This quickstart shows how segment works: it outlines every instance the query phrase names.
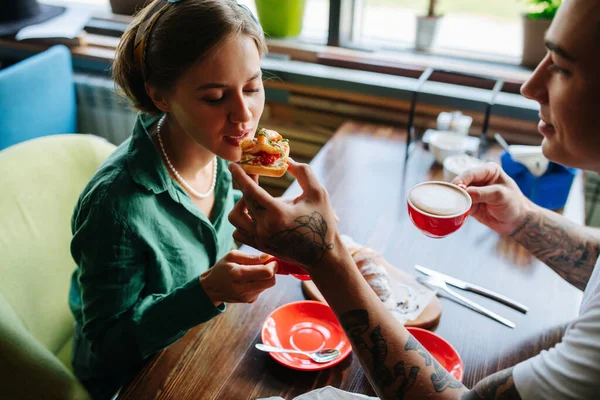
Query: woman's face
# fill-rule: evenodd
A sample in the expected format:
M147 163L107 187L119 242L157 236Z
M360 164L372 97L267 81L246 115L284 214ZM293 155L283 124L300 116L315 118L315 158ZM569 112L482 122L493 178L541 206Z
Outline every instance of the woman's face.
M540 121L538 129L544 137L542 148L545 156L551 160L564 165L600 171L600 42L598 38L600 34L600 2L585 0L566 0L562 5L546 35L548 53L529 80L523 85L521 92L527 97L540 103Z
M248 35L231 35L218 44L204 59L199 60L188 69L177 82L174 89L165 98L167 109L174 121L185 134L198 144L221 158L234 162L239 161L241 157L240 140L253 137L264 108L265 97L260 66L260 58L256 43Z

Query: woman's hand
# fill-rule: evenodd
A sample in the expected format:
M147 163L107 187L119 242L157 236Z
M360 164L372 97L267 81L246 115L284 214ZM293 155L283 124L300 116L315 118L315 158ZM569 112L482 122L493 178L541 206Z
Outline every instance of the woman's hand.
M296 178L303 192L298 198L285 201L274 199L237 165L231 164L229 168L237 185L244 195L234 208L229 217L230 222L237 228L234 234L234 239L264 252L278 257L284 260L301 265L309 272L320 264L340 241L337 230L336 217L331 207L327 192L318 180L308 165L297 163L290 159L288 172Z
M513 179L508 176L497 163L488 163L483 166L468 170L453 180L454 184L464 184L473 201L473 206L470 214L486 226L503 235L509 235L516 231L524 222L527 215L533 207L532 203L524 196Z
M275 285L276 262L264 264L269 258L267 254L255 255L247 254L237 250L233 250L220 260L211 268L201 275L200 280L205 292L216 306L223 302L236 303L253 303L263 291Z

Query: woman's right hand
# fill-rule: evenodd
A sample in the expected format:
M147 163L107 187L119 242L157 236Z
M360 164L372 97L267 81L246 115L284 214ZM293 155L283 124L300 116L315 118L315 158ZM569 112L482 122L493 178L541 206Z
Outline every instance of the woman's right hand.
M248 254L234 249L221 259L215 265L200 276L200 281L206 293L216 306L224 302L235 303L253 303L263 291L275 285L276 262L264 263L271 257L267 254Z
M533 204L522 193L514 180L507 175L498 164L490 162L482 166L468 170L453 180L454 185L464 184L473 201L473 205L470 214L480 222L503 235L511 235L524 223L527 216L533 209Z

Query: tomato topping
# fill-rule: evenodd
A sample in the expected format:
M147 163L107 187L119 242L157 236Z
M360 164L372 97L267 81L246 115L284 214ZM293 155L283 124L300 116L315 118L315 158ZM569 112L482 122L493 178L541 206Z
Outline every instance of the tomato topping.
M273 164L274 163L281 157L280 154L270 154L265 152L261 152L257 154L257 156L253 161L254 164L269 165Z

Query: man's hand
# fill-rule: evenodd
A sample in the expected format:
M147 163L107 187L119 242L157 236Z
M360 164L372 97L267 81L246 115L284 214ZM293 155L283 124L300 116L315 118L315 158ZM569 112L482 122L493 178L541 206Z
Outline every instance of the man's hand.
M535 256L554 270L562 277L575 286L583 290L586 286L600 252L600 232L596 229L579 226L554 212L535 205L522 194L514 181L497 164L489 163L482 167L469 170L453 180L454 184L462 183L468 186L467 190L473 200L473 207L471 213L475 218L500 234L509 235Z
M262 251L302 266L309 272L323 260L327 253L334 249L339 240L336 224L336 218L330 204L327 192L318 180L308 165L297 163L290 159L288 172L296 178L303 192L298 198L285 201L275 199L263 189L236 164L231 164L229 168L237 185L244 195L229 215L230 222L237 228L233 235L234 239Z
M513 179L508 176L497 163L488 163L483 166L468 170L453 180L453 184L464 184L473 201L471 215L486 226L503 235L512 235L525 221L527 216L532 210L534 206L522 193Z

